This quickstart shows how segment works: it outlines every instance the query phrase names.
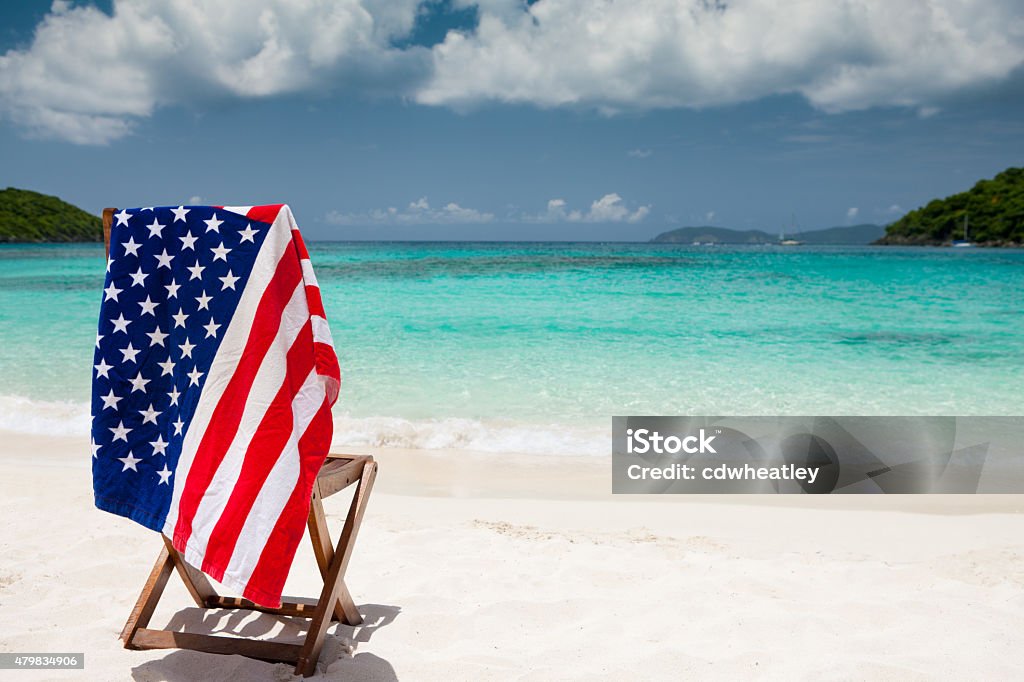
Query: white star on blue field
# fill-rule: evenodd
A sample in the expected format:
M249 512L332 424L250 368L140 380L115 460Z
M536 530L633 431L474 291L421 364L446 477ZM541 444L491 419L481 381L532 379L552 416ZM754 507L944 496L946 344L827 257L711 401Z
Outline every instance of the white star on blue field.
M585 0L410 0L340 3L202 2L112 2L6 3L0 35L0 185L48 192L97 213L103 206L289 203L310 239L646 240L673 226L708 225L774 231L796 220L801 229L888 222L932 199L962 190L1024 159L1024 36L1019 29L1019 3L1011 0L804 3L781 10L771 1L639 0L627 4Z

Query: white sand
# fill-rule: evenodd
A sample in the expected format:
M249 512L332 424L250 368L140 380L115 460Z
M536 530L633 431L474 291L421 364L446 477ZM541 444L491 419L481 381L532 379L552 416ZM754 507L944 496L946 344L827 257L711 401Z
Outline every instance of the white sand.
M706 497L612 498L610 494L607 459L500 458L490 455L377 452L382 469L346 581L367 622L363 627L332 626L315 680L518 680L749 679L1022 679L1024 675L1024 502L1020 496L842 498ZM126 651L117 637L159 549L158 536L130 522L93 509L87 444L79 439L32 437L0 432L0 651L85 653L86 671L0 673L0 679L167 680L290 680L291 666L184 651ZM203 623L174 576L152 625L187 624L190 629L273 635L283 627L271 617L226 612ZM318 573L304 544L289 579L288 594L317 595ZM326 501L335 532L348 501L340 494Z

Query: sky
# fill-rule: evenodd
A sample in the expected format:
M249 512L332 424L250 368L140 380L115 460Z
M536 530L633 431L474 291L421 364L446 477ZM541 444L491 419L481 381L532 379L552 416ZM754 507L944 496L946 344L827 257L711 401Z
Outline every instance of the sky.
M126 0L114 2L18 2L0 7L0 184L54 194L96 214L105 206L289 203L307 237L314 239L646 240L667 229L690 225L790 231L849 224L890 222L908 211L1024 161L1024 15L1017 0L795 0L784 5L770 0L536 0L277 0Z

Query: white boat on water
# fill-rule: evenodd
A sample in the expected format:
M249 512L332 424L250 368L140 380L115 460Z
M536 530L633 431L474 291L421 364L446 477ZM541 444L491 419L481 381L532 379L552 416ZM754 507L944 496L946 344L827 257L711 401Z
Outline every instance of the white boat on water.
M968 232L969 228L969 219L967 214L965 212L964 221L964 238L961 240L952 240L952 246L957 248L972 247L976 245L969 240Z
M778 244L782 246L796 246L803 245L804 242L793 238L786 238L784 229L780 231ZM791 223L791 228L794 232L796 229L796 219L794 213Z

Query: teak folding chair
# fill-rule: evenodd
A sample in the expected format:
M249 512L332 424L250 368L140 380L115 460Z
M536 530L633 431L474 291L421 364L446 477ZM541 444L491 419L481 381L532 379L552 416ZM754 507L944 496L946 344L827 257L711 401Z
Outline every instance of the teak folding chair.
M218 595L203 573L187 564L167 537L163 535L164 546L120 636L126 649L180 648L220 654L236 654L273 662L295 663L295 674L311 676L315 670L328 628L334 620L355 626L363 621L344 582L344 577L376 475L377 465L372 456L335 454L331 453L320 470L313 488L307 526L324 585L318 601L312 604L286 597L279 608L264 607L243 598ZM279 615L311 619L305 640L300 644L147 628L172 571L176 571L198 607L205 609L244 609ZM322 500L356 483L356 487L338 543L332 546ZM106 208L103 213L104 242L109 256L110 237L114 208Z

